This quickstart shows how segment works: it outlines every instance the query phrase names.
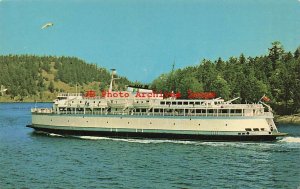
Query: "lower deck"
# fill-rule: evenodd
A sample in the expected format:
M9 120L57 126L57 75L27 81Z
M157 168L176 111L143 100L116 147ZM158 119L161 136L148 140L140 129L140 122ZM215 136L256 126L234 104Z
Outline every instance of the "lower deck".
M84 136L98 136L102 137L123 138L143 138L160 139L183 140L189 140L212 141L273 141L277 139L286 135L282 133L278 133L266 135L236 135L216 133L212 134L207 132L206 134L202 133L203 134L197 133L199 134L188 132L177 133L167 132L162 132L164 131L158 132L145 131L123 130L98 130L85 128L85 129L61 127L52 127L33 125L27 125L39 132L48 133L52 133L61 135Z
M211 116L205 117L201 116L197 117L179 116L172 116L168 117L164 116L141 116L119 115L94 115L48 114L40 114L32 113L32 123L31 127L37 130L47 132L51 132L59 134L82 135L122 137L169 138L193 140L266 140L275 139L279 133L273 121L273 119L260 116L261 117L247 117L243 116L229 117L215 117Z

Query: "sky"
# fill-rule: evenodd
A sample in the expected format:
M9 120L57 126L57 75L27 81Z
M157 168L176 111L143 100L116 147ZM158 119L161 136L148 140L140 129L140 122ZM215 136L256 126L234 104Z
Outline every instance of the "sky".
M126 77L132 81L150 82L163 73L169 72L175 62L175 68L197 65L204 59L216 60L219 56L225 60L232 56L238 57L242 53L247 56L258 56L267 54L272 42L280 40L285 50L294 52L300 44L300 0L152 0L28 0L0 0L0 55L15 54L25 54L67 56L74 56L107 69L116 68L119 74ZM41 27L51 21L55 26L42 30Z

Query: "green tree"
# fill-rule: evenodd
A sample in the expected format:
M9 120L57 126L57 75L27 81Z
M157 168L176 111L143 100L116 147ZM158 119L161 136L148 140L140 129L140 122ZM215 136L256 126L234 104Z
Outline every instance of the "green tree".
M272 46L273 47L269 48L269 53L268 57L269 57L273 64L273 70L277 69L276 68L276 61L280 60L283 54L284 54L284 50L282 44L278 41L276 41L272 43Z
M50 81L48 88L48 89L52 94L55 90L53 81Z
M226 80L224 79L219 75L218 75L216 80L213 84L212 89L218 96L223 98L224 99L229 99L231 91L230 92L230 87Z

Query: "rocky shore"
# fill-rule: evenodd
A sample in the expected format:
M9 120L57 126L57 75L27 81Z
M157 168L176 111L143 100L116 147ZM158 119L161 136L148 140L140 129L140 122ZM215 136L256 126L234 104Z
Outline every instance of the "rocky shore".
M276 115L274 119L275 122L281 124L291 124L300 125L300 114L296 114L292 115L286 115L280 116Z

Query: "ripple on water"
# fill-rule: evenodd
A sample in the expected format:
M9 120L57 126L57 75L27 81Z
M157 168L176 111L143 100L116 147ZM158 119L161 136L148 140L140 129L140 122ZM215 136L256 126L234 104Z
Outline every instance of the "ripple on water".
M299 181L300 175L300 166L299 162L300 152L300 127L288 127L289 131L295 133L276 142L259 143L249 142L212 142L138 139L121 139L102 137L74 137L51 134L47 135L33 134L32 129L24 127L30 120L30 115L26 110L35 104L27 104L22 108L23 104L14 104L10 110L10 104L6 104L4 109L0 103L0 111L7 110L0 118L0 188L136 188L296 188L300 185Z

